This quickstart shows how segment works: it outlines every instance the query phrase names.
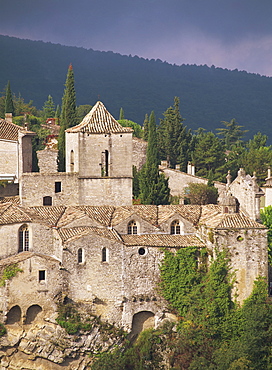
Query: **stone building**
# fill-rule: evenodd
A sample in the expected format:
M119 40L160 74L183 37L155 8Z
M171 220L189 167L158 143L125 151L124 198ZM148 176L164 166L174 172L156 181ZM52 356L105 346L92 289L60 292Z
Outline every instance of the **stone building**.
M0 319L10 325L14 323L25 325L33 321L37 315L53 320L56 316L57 303L65 298L83 305L89 311L105 320L133 331L150 325L156 326L170 315L167 305L158 293L159 267L165 248L173 251L187 246L207 247L211 255L218 249L227 248L230 253L232 270L237 276L235 290L238 302L242 302L251 292L254 280L259 276L268 276L266 228L240 211L228 187L222 193L220 204L203 206L195 205L160 206L132 205L132 132L130 128L124 128L111 116L102 103L98 102L80 124L66 130L66 172L57 172L57 151L49 148L38 153L40 173L22 173L20 177L20 204L5 202L0 204L0 237L2 241L0 251L0 266L2 270L16 262L21 271L0 289Z
M13 195L17 193L19 179L23 173L32 171L32 149L31 138L36 134L30 131L25 127L19 126L12 123L12 114L6 114L5 119L0 119L0 180L12 182L15 186L8 185L10 186L4 191L0 192L2 196Z

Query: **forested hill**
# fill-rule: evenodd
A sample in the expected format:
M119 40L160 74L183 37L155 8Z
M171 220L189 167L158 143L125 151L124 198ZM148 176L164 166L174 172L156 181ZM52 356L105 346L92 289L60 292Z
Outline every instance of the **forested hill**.
M60 104L68 67L71 62L74 68L77 99L77 104L94 104L98 99L102 101L113 115L118 119L120 107L123 107L126 118L142 124L145 114L154 110L157 118L162 117L162 113L172 104L174 96L179 96L181 101L180 108L188 128L196 129L202 127L211 130L222 126L221 121L230 121L233 117L241 125L248 129L250 138L257 130L270 136L270 130L272 119L272 78L267 77L236 70L232 71L213 67L190 65L171 65L160 60L149 60L135 56L124 56L111 52L103 52L36 41L24 40L0 35L0 91L4 91L7 81L10 80L12 90L17 96L19 92L26 101L33 100L33 104L41 108L50 93L56 103ZM272 143L272 134L268 141Z

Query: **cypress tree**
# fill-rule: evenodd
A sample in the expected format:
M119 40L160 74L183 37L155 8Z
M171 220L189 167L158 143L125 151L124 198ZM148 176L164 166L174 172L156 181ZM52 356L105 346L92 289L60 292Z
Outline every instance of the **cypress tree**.
M119 116L119 120L121 120L125 119L124 116L124 111L122 107L121 106Z
M59 157L59 171L65 171L65 130L77 124L76 113L76 97L74 85L74 74L72 65L71 63L68 69L66 81L64 94L62 100L62 107L60 127L59 137L58 141Z
M145 117L143 125L144 133L143 139L146 141L148 141L148 134L149 118L147 113L145 116Z
M148 133L148 142L146 162L141 171L139 180L140 192L140 199L143 204L168 204L169 200L169 195L170 191L168 187L168 179L165 179L164 176L159 174L158 165L158 149L157 142L156 125L156 121L154 112L153 110L149 118Z
M12 113L12 115L14 115L15 109L14 110L14 105L12 97L12 94L10 86L10 82L9 80L6 88L5 101L5 113Z

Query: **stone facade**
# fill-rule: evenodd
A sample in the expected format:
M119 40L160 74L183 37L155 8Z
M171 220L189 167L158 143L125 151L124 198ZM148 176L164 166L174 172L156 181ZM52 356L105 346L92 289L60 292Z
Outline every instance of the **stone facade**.
M0 355L2 368L16 368L21 356L24 367L32 360L25 355L30 354L35 360L35 369L58 369L64 366L68 369L87 369L86 353L97 346L105 347L97 329L93 329L88 336L82 336L72 348L67 348L67 337L56 323L57 309L59 303L67 301L75 303L87 312L135 334L148 327L156 327L166 319L172 317L167 304L159 294L159 266L163 258L165 248L175 253L178 249L193 246L208 249L209 254L215 256L217 250L226 249L229 253L231 271L237 276L233 295L239 304L251 294L254 281L258 276L267 277L268 266L267 255L267 229L255 220L257 213L246 206L253 199L259 199L260 193L256 186L254 178L250 180L242 173L232 184L228 176L227 185L217 183L220 190L220 205L132 205L132 133L130 128L122 128L99 101L80 124L66 131L66 173L56 172L56 151L49 149L39 152L40 173L22 173L20 177L20 205L7 201L0 204L0 236L2 241L0 252L0 273L16 264L20 270L0 288L0 321L7 325L8 335L3 338L1 344L7 348L17 346L11 354ZM204 180L193 175L192 166L190 175L164 167L160 167L169 179L172 195L180 196L181 190L190 182L203 182ZM239 192L243 190L246 185L247 194L241 202ZM45 335L47 343L41 339ZM255 216L250 218L246 213ZM240 210L236 198L240 203Z
M191 173L187 173L183 172L178 169L172 169L168 167L166 161L162 161L160 166L160 170L165 176L168 180L168 184L170 189L170 195L180 198L180 203L183 204L184 200L185 190L191 182L192 183L208 184L208 179L196 176ZM225 189L226 184L216 181L215 180L214 185L218 190L219 194Z
M31 139L35 134L20 126L18 126L12 123L12 116L9 115L5 120L0 119L0 166L1 170L0 177L1 180L6 180L13 181L17 184L22 173L32 171L32 148Z
M66 131L66 173L57 173L57 155L53 149L48 149L38 152L40 173L22 174L20 181L20 199L23 206L30 205L34 206L47 205L100 205L104 204L121 205L132 205L132 129L123 127L111 116L102 103L98 102L80 124L71 128ZM44 203L44 198L48 199L49 204ZM60 185L55 185L57 181Z

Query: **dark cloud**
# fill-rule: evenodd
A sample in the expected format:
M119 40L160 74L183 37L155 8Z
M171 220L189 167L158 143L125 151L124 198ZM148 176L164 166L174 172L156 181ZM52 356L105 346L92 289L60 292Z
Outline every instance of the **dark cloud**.
M164 0L56 0L0 0L1 17L0 28L0 33L17 37L48 41L69 45L81 46L98 50L110 50L124 54L135 54L148 58L157 58L178 64L184 63L211 64L232 69L236 68L264 74L272 75L272 68L267 61L272 58L272 24L271 20L272 0Z

